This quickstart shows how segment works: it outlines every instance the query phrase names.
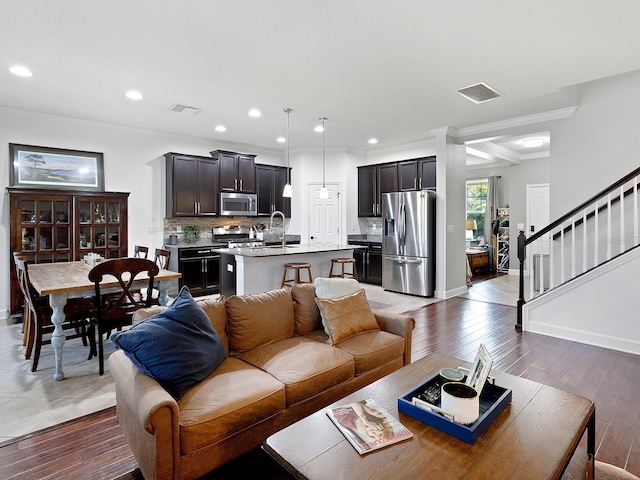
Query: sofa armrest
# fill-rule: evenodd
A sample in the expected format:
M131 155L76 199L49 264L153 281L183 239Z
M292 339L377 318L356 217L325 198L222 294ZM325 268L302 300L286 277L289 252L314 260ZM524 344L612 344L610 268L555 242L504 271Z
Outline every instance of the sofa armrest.
M135 365L119 350L110 355L108 362L110 372L116 385L116 405L118 419L145 479L160 478L172 478L179 460L179 409L176 401L157 381L141 373Z
M415 319L411 316L399 314L383 312L373 311L375 317L381 329L388 332L401 336L405 338L405 342L404 365L411 363L412 337L412 333L415 326Z

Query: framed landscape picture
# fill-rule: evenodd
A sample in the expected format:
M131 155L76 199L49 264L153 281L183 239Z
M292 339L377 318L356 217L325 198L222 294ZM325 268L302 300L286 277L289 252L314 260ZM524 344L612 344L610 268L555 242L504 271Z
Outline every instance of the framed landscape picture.
M81 190L104 191L104 169L102 153L14 144L9 144L11 161L10 170L10 186L37 188L55 188Z

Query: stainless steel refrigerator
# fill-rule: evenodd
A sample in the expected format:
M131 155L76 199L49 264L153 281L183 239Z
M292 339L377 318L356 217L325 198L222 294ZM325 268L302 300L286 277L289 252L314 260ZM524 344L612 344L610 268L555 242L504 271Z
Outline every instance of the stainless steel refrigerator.
M427 297L433 296L435 289L435 192L430 189L420 191L384 193L382 202L383 214L383 244L382 285L384 289L392 291Z

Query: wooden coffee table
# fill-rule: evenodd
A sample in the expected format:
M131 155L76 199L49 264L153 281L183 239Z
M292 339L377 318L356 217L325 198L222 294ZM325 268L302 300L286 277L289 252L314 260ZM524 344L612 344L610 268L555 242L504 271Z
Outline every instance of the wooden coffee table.
M414 433L413 438L364 455L359 455L327 416L324 409L278 432L267 439L262 448L296 478L305 479L421 478L448 479L556 479L561 477L583 436L587 431L587 451L593 459L595 448L595 407L592 401L548 386L511 375L492 371L498 385L512 390L512 401L487 430L472 446L397 410L397 399L443 368L467 364L447 355L432 354L403 368L336 402L332 406L372 397Z

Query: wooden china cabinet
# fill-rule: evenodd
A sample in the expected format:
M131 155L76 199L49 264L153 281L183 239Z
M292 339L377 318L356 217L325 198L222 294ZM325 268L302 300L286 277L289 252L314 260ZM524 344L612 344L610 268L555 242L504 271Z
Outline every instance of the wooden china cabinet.
M127 228L128 193L43 189L35 189L7 187L10 200L10 249L9 256L11 268L10 279L11 305L11 313L16 313L24 302L17 282L12 252L20 252L31 263L44 263L74 261L81 260L88 252L95 252L106 258L124 257L128 255Z

